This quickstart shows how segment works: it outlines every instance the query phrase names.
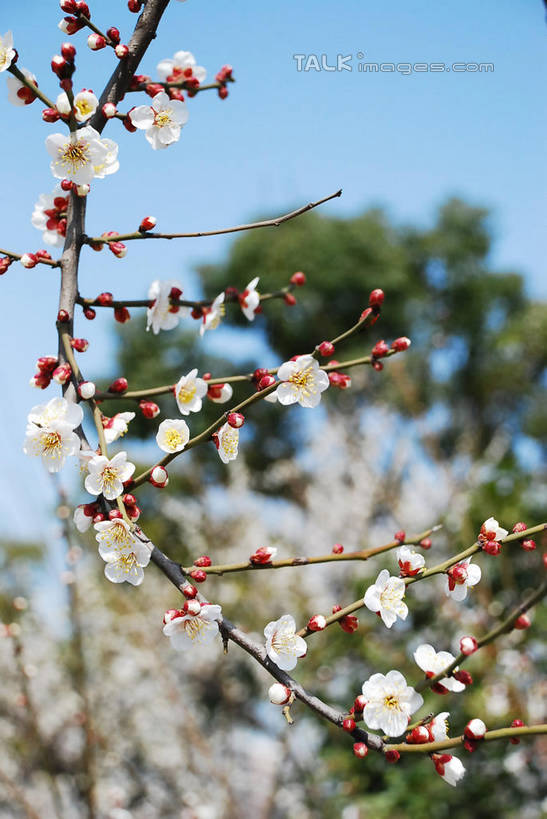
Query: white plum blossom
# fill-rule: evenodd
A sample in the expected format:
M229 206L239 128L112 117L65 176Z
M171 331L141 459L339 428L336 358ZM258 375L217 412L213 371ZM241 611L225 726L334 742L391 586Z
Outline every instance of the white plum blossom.
M103 494L106 499L113 500L124 492L123 483L131 478L135 470L135 465L127 461L127 453L123 451L118 453L111 459L101 455L97 455L90 459L88 463L89 473L85 480L85 487L88 492L93 495Z
M191 52L182 50L175 53L172 59L167 58L161 61L157 66L158 75L161 81L166 81L171 78L169 81L177 81L187 79L196 78L201 84L206 78L206 68L197 65L194 55Z
M25 106L36 99L29 91L26 85L14 76L11 75L6 78L8 89L8 99L11 104L18 106ZM35 75L27 69L21 67L19 69L26 79L30 81L37 86L37 79Z
M397 670L391 670L385 675L378 673L373 674L362 686L362 692L366 702L363 712L363 718L367 726L372 729L381 729L388 737L398 737L407 729L409 717L423 705L423 697L411 687L407 685L405 677Z
M90 183L96 174L95 167L101 167L107 163L109 151L97 131L90 126L85 126L73 134L54 134L46 137L46 147L52 158L50 167L54 176L61 179L67 178L78 185L84 185Z
M428 678L432 678L443 672L447 667L453 663L455 658L450 652L444 651L436 652L433 646L429 644L421 644L414 653L414 658L419 668L423 670ZM456 693L464 691L466 686L451 676L439 679L439 684L448 690Z
M266 639L266 651L269 658L281 669L287 671L291 670L296 666L298 659L306 656L307 650L307 643L303 638L296 634L296 624L292 615L283 615L279 620L268 623L263 632Z
M466 598L468 588L472 587L479 583L481 576L481 570L479 566L471 563L471 558L467 558L449 569L446 578L445 593L456 601L461 602Z
M83 417L83 411L81 406L68 401L61 397L54 397L47 404L34 406L28 415L28 422L45 428L55 421L61 421L66 422L73 430L82 423Z
M239 434L239 429L233 427L226 422L214 435L214 440L217 447L218 453L221 460L224 464L236 459L238 454Z
M96 539L99 544L99 554L105 562L105 576L113 583L128 582L133 585L140 585L144 577L143 568L149 564L151 551L148 546L133 535L127 522L120 517L113 520L103 521L94 524L97 532Z
M109 444L114 442L127 433L128 429L128 423L132 421L135 417L135 412L122 412L114 415L113 417L103 420L103 425L106 444Z
M170 294L173 288L183 291L179 282L175 280L164 280L166 281L154 280L150 286L148 295L151 305L147 310L147 332L151 327L154 334L158 334L162 330L169 330L173 329L178 325L180 318L185 317L189 313L189 308L185 307L172 306L170 300Z
M269 687L268 694L269 699L272 704L282 706L289 703L293 695L291 690L285 685L276 682Z
M384 569L379 574L374 584L367 589L364 598L365 605L372 611L379 614L385 625L390 629L397 618L406 619L408 612L408 606L403 602L406 586L402 579L390 575L388 570Z
M217 296L209 307L203 309L203 313L202 322L200 326L200 335L202 335L208 330L213 330L218 327L225 313L224 298L225 300L225 293L223 292Z
M0 72L6 71L11 65L15 57L16 53L13 47L13 36L11 31L8 31L7 33L0 37Z
M508 531L499 525L498 521L493 517L491 517L485 521L481 527L480 531L479 540L488 540L501 541L508 535Z
M156 438L156 442L161 450L168 453L173 453L182 451L186 445L190 437L190 431L186 422L181 419L165 419L159 426Z
M145 131L146 138L154 150L166 148L180 138L181 128L187 122L189 114L185 103L178 100L171 100L167 94L162 91L153 98L151 106L138 106L129 113L130 120L136 128Z
M186 376L182 376L175 386L175 396L178 408L182 415L186 416L193 412L199 412L202 407L202 399L207 393L207 384L205 380L197 376L198 369L194 367Z
M86 514L86 509L89 505L81 504L75 508L73 518L74 523L78 531L82 533L86 532L91 526L93 519L93 515Z
M401 577L409 577L417 575L421 569L425 567L425 560L423 556L412 549L407 545L404 545L397 549L396 555L400 571Z
M76 121L82 123L89 119L95 112L98 106L98 99L91 90L83 89L75 95L73 109ZM64 91L58 95L56 102L56 107L59 112L64 115L70 115L71 111L70 102L66 93Z
M442 741L448 738L448 719L450 715L449 712L441 712L432 719L427 725L430 735L430 739L435 742Z
M464 777L466 770L462 763L458 758L448 754L433 754L431 758L439 775L449 784L455 787L460 780Z
M317 406L321 399L321 393L328 388L330 382L327 374L319 368L318 362L310 355L302 355L291 361L284 362L279 369L277 375L281 383L276 390L277 400L284 405L298 403L303 407L313 408Z
M255 277L247 286L243 292L239 296L239 304L244 315L249 321L253 321L255 317L255 312L260 303L260 296L256 289L259 281L259 277Z
M177 614L181 616L175 616L166 623L163 628L163 633L170 638L172 647L176 650L182 651L196 644L204 644L213 641L219 633L218 621L221 616L221 605L203 604L198 615L183 614L182 610Z
M40 194L38 200L35 204L31 219L31 222L34 227L42 232L42 237L45 243L54 246L59 246L63 244L64 240L64 230L60 231L59 224L63 213L66 220L66 210L68 206L67 194L64 193L58 184L54 189L51 194ZM61 199L66 203L63 207Z
M23 452L29 456L42 457L42 461L47 470L52 473L57 472L63 467L66 457L77 454L80 448L80 441L78 435L73 431L73 427L65 421L55 420L47 426L39 426L33 423L27 424L26 436L23 448Z
M108 138L101 138L100 142L106 152L106 153L100 163L95 165L94 168L95 178L101 179L118 171L119 169L118 152L118 144Z

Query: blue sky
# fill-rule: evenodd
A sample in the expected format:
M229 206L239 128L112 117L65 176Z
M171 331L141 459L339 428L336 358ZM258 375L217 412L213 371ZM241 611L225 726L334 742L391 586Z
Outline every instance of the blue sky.
M232 63L237 81L224 103L208 92L189 102L190 120L178 145L154 153L140 132L130 136L116 121L104 133L120 143L120 172L94 185L88 206L88 233L133 230L145 214L154 214L161 230L197 230L239 223L258 213L274 215L343 187L343 197L327 208L336 215L351 215L370 205L383 205L400 221L427 223L444 197L455 194L492 208L495 240L492 262L500 269L518 269L526 274L529 293L542 298L547 295L547 278L544 273L546 167L543 142L547 127L544 94L546 28L541 0L462 0L446 3L358 0L228 4L217 0L172 3L141 70L153 75L156 62L180 49L191 50L212 77L223 63ZM2 403L0 438L4 461L0 497L3 530L12 536L26 537L53 533L50 514L52 490L41 466L20 453L27 410L33 405L54 395L53 387L42 393L27 387L36 357L56 350L57 273L41 266L30 272L15 263L0 281L4 347L2 381L10 393ZM4 204L0 245L20 253L44 246L39 233L29 224L33 205L39 194L55 187L43 139L59 128L41 123L39 101L26 108L12 108L0 88ZM196 263L222 258L231 239L220 237L167 243L133 243L125 260L84 250L80 290L84 296L111 289L118 297L143 297L152 278L179 277L190 296L199 292L192 271ZM3 11L0 31L13 30L20 66L31 69L50 98L58 92L48 63L65 38L56 27L62 15L55 0L26 0ZM363 73L356 70L358 52L369 62L417 63L491 62L493 73ZM90 87L98 93L114 66L110 50L91 54L81 33L72 39L78 50L75 88ZM91 348L81 360L89 372L112 371L108 361L110 320L104 314L92 324L79 319L76 334L90 338ZM94 21L103 29L117 24L125 40L136 19L121 0L95 0L90 4ZM352 55L352 72L297 71L294 54L326 54L329 65L339 55ZM119 109L125 110L138 101L133 94Z

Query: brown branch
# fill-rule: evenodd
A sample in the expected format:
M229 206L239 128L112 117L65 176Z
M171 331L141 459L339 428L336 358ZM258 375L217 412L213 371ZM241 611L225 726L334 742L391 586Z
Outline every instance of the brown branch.
M43 264L47 265L51 267L60 267L61 265L60 260L51 260L38 257L36 260L37 264ZM22 258L22 254L19 254L0 248L0 253L14 260L19 260Z
M198 232L165 234L161 233L143 232L138 231L125 234L120 234L114 237L86 237L85 241L89 244L105 244L115 241L126 241L144 239L165 239L169 240L179 238L194 238L225 234L266 227L276 227L313 209L328 201L341 196L342 189L315 202L311 202L300 208L284 215L267 220L225 228ZM101 97L100 106L104 103Z

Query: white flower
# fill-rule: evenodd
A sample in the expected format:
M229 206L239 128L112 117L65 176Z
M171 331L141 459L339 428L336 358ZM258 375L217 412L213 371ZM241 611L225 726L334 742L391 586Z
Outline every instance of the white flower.
M68 206L68 195L64 193L58 184L51 194L40 194L38 201L35 203L33 213L31 218L31 222L34 227L43 232L42 237L45 243L54 246L59 246L63 244L66 230L66 214Z
M467 589L477 584L481 578L481 570L479 566L475 564L471 564L471 557L451 567L446 574L446 582L445 591L446 595L451 597L458 602L463 601L467 595Z
M111 459L101 455L97 455L90 459L88 463L89 473L85 480L85 487L88 492L93 495L103 494L106 499L113 500L119 496L124 490L123 483L131 478L135 469L135 465L127 461L127 453L123 451L118 453Z
M73 107L75 119L80 123L84 122L94 114L98 106L98 99L92 91L83 88L82 91L76 94L74 98L74 105ZM70 115L71 111L70 102L66 93L63 91L58 96L56 100L56 107L59 112L64 115Z
M414 653L414 658L419 668L425 672L427 677L432 678L443 672L446 668L454 662L454 656L450 653L446 651L436 652L434 648L429 644L423 644L418 647ZM439 684L451 692L460 692L465 690L465 685L452 677L451 676L440 679Z
M11 31L9 31L4 35L0 37L0 72L7 70L15 57L16 53L13 47L13 36Z
M133 585L140 585L144 577L143 567L147 566L150 560L150 548L132 535L129 525L125 520L118 518L117 519L99 522L94 525L97 532L96 539L99 544L99 554L105 562L105 576L113 583L128 582Z
M171 100L167 94L162 91L153 98L151 106L139 106L133 109L129 114L131 121L136 128L144 130L146 138L154 150L166 148L180 138L181 129L188 119L188 111L185 103L178 100Z
M106 152L99 164L94 165L95 178L101 179L118 171L119 167L118 154L118 145L113 140L106 138L101 138L100 142Z
M390 575L388 570L384 569L379 574L374 584L367 589L364 598L365 605L372 611L379 614L385 625L390 629L397 618L406 619L409 609L403 601L406 587L402 579Z
M207 384L204 379L197 377L198 368L194 368L186 376L182 376L175 386L175 396L178 408L182 415L186 416L193 412L199 412L202 407L202 398L207 394Z
M118 413L103 422L104 433L106 442L108 444L112 443L124 435L125 435L128 430L128 423L135 418L135 412L121 412L123 413Z
M269 658L282 670L289 671L295 667L298 659L306 656L307 650L307 644L305 640L296 634L296 626L294 618L290 615L283 615L279 620L268 623L263 632L266 639L266 651Z
M77 506L74 512L73 519L75 525L78 531L82 533L87 531L90 527L93 520L93 515L86 514L86 509L89 509L89 505L83 504L78 506Z
M175 53L173 59L163 59L157 66L158 75L161 81L166 81L171 78L169 81L174 81L190 79L194 76L201 84L206 78L206 69L197 65L195 58L191 52L182 50Z
M302 406L312 408L318 405L321 399L321 393L329 387L329 377L324 371L319 369L318 362L310 355L301 355L293 361L288 361L282 364L278 371L278 377L282 382L276 390L277 400L284 405L298 403Z
M220 458L223 463L227 463L237 458L238 453L239 433L239 429L231 426L226 422L216 433L214 439L217 446L218 453Z
M169 330L174 328L178 325L180 318L188 315L189 308L183 307L172 306L170 300L171 289L176 288L181 291L182 289L178 281L174 280L165 280L167 281L154 280L151 285L148 292L148 298L153 304L147 311L147 331L152 327L153 334L158 334L160 330Z
M60 420L54 420L47 426L39 426L33 423L27 424L26 437L22 451L29 456L42 457L42 461L49 472L58 472L63 466L67 456L78 454L80 447L80 440L70 424Z
M172 647L176 650L183 650L195 644L202 644L211 642L219 632L218 620L221 616L221 607L217 605L205 604L197 615L188 614L171 619L163 628L163 633L170 638Z
M55 397L46 404L34 406L31 410L28 416L28 422L45 428L55 421L63 421L73 429L77 428L82 423L83 417L83 411L81 406L68 401L61 397Z
M465 769L462 763L458 758L448 754L433 754L432 759L436 770L445 781L453 787L465 776Z
M388 737L398 737L406 730L411 715L423 705L423 697L406 683L405 677L398 670L392 670L386 675L378 673L372 675L362 686L362 692L366 702L363 712L363 719L369 728L382 730Z
M181 419L166 419L159 426L156 441L161 450L168 453L173 453L182 451L186 445L190 437L190 431L186 422Z
M396 555L400 570L401 577L409 577L417 575L421 569L425 566L425 560L423 556L406 545L404 545L397 549Z
M430 733L430 737L431 741L442 741L448 738L448 719L450 715L449 712L441 712L430 721L427 725L427 727Z
M51 169L54 176L61 179L67 178L79 185L90 183L95 175L95 166L101 166L106 163L109 151L97 131L90 126L79 129L74 135L58 134L49 135L46 139L46 147L52 158Z
M256 289L259 281L259 277L255 277L247 286L243 292L239 296L239 301L243 314L249 321L253 321L255 317L255 311L260 303L260 296Z
M489 540L502 541L508 534L509 531L499 526L498 522L495 518L491 517L483 523L480 531L479 540Z
M8 99L11 104L18 106L23 106L31 103L36 98L26 85L15 77L11 75L6 78L8 89ZM35 75L27 69L21 67L20 70L26 79L30 81L37 86L37 80Z
M200 327L200 335L204 334L206 330L213 330L218 327L225 312L225 308L224 303L225 293L221 292L214 300L210 307L202 309L204 310L202 320Z

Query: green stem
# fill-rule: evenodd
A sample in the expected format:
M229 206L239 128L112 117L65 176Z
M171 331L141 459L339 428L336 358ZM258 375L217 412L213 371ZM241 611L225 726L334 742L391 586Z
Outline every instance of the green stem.
M394 751L409 753L423 753L428 754L450 749L463 744L464 740L463 736L453 738L436 742L419 744L411 744L403 743L386 745L383 752ZM523 737L547 734L547 724L538 724L540 725L517 727L510 727L489 731L487 731L482 741L486 742L515 737Z

